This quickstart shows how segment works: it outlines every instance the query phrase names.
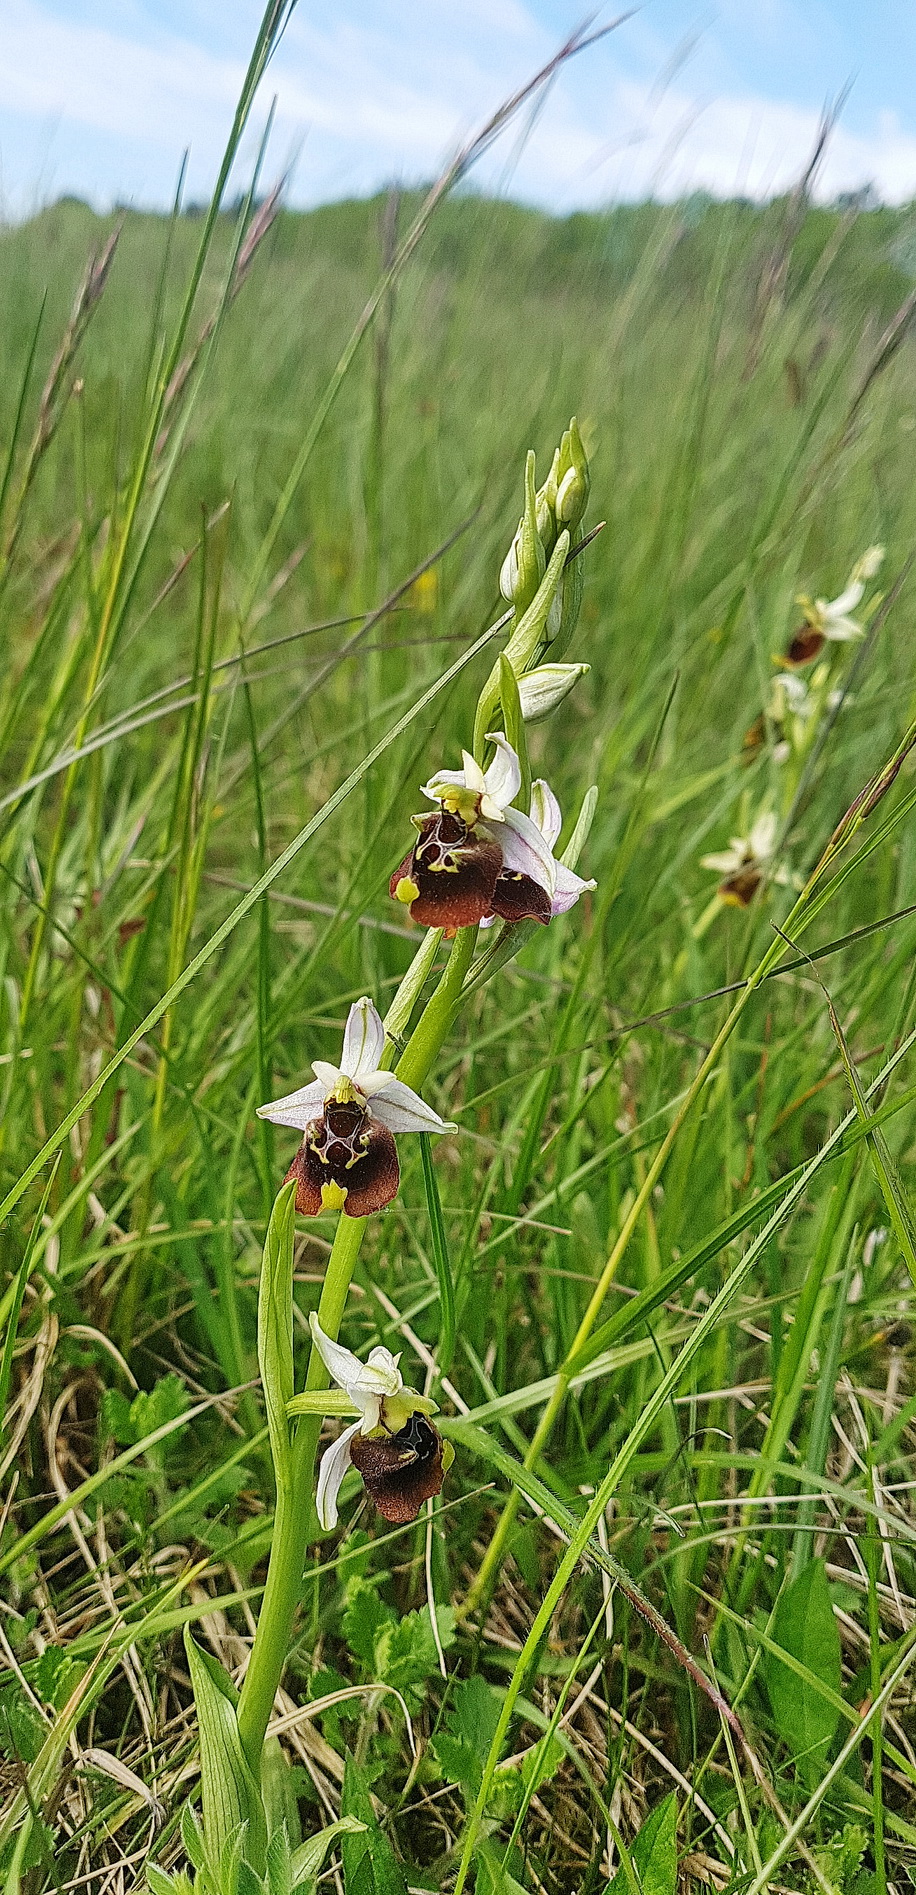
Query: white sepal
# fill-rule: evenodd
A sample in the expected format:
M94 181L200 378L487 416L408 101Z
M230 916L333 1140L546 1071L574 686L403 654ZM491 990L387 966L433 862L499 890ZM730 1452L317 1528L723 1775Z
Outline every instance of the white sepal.
M319 1469L316 1493L316 1509L321 1526L326 1532L337 1526L338 1514L337 1501L341 1486L351 1462L350 1443L361 1428L361 1421L355 1421L327 1449L322 1457Z
M344 1032L341 1071L356 1079L362 1071L373 1072L378 1068L385 1044L385 1029L372 1000L364 996L351 1006Z
M454 1123L445 1121L410 1088L392 1075L391 1081L381 1093L373 1097L372 1116L393 1133L418 1132L441 1134L457 1132L458 1126Z
M314 1120L320 1117L324 1107L326 1096L326 1086L317 1078L297 1091L257 1108L257 1115L274 1123L303 1130Z
M349 1350L326 1335L321 1327L316 1312L311 1312L309 1320L312 1338L330 1375L360 1410L365 1431L378 1425L381 1401L384 1397L397 1395L403 1387L397 1359L381 1345L373 1349L369 1360L365 1364Z

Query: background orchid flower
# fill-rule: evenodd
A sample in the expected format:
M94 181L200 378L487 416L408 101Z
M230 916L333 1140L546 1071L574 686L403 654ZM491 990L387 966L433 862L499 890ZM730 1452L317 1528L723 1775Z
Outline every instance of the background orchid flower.
M724 878L718 892L724 902L748 907L766 875L769 881L785 885L792 884L793 877L786 867L773 865L779 820L774 812L765 812L757 817L747 837L733 837L728 850L701 857L700 866L714 871Z
M399 1166L393 1134L409 1132L447 1133L458 1130L456 1125L442 1120L412 1089L379 1066L385 1043L384 1026L371 1000L364 996L351 1007L345 1028L340 1066L319 1060L312 1062L316 1078L299 1090L258 1108L258 1117L302 1130L306 1134L286 1178L296 1180L296 1209L303 1214L313 1214L325 1208L342 1209L351 1217L360 1217L382 1208L397 1193Z
M372 1349L365 1363L325 1334L315 1313L310 1314L311 1335L328 1372L358 1412L358 1419L343 1432L321 1458L315 1504L322 1527L328 1531L338 1523L338 1494L349 1465L356 1466L372 1499L385 1518L400 1524L415 1519L424 1500L438 1493L454 1452L428 1420L438 1405L405 1386L399 1368L400 1358L380 1344Z
M803 595L798 599L805 613L805 623L792 640L781 662L793 665L807 664L817 656L826 641L845 642L863 637L864 630L861 624L851 616L863 597L867 581L878 572L884 556L884 547L876 545L868 548L855 565L845 588L834 600L817 599L813 602Z

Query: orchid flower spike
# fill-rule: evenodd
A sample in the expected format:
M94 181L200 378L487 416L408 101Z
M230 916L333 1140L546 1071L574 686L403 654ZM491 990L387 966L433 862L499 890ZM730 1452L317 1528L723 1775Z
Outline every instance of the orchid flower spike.
M363 997L351 1007L345 1028L340 1066L319 1060L313 1062L314 1079L299 1090L258 1108L259 1117L304 1131L304 1139L286 1177L296 1181L296 1209L307 1216L325 1209L343 1209L348 1216L361 1217L380 1209L394 1197L399 1183L399 1166L393 1134L420 1132L441 1134L457 1131L457 1125L442 1120L410 1087L379 1066L385 1043L384 1024L370 999Z
M876 545L868 548L855 565L844 590L834 600L817 599L813 602L804 595L800 595L798 602L803 608L805 622L792 639L780 662L792 666L806 665L819 655L825 642L846 642L864 637L864 628L852 615L864 595L867 581L877 574L884 557L884 547Z
M375 1505L387 1520L400 1524L415 1520L424 1500L438 1493L454 1453L427 1418L436 1411L436 1403L406 1387L399 1370L400 1358L381 1345L373 1347L365 1363L324 1333L314 1312L309 1317L313 1341L329 1373L358 1412L358 1419L340 1435L321 1459L315 1502L321 1526L328 1531L338 1523L338 1494L349 1465L356 1466Z
M784 866L774 865L778 826L777 816L772 812L763 812L755 821L747 837L733 837L728 850L701 857L700 866L714 871L722 877L718 893L725 904L748 907L764 880L790 886L794 878Z
M584 888L596 886L575 876L553 858L552 846L560 830L560 810L547 784L537 783L532 792L531 817L512 807L522 782L518 756L503 734L493 733L487 737L497 753L486 771L465 751L462 771L442 771L425 785L423 793L441 805L439 815L413 817L420 839L391 878L390 893L409 905L412 918L426 926L443 926L451 930L499 917L512 921L532 919L545 923L570 907Z

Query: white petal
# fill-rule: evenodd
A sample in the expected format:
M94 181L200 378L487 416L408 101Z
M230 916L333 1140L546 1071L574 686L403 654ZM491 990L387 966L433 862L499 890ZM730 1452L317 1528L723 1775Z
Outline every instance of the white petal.
M537 778L531 785L530 817L541 832L551 851L559 836L562 824L560 807L556 798L546 781Z
M808 684L795 673L777 673L773 680L773 685L781 688L789 708L797 714L803 715L810 710L810 696Z
M345 1029L340 1070L352 1077L357 1077L362 1070L373 1071L378 1068L385 1042L385 1031L380 1017L371 999L364 996L351 1007Z
M466 788L464 771L441 770L422 787L422 794L432 801L439 801L445 788L451 787Z
M504 867L511 871L527 875L552 896L554 888L557 867L548 843L535 823L520 811L510 810L506 811L505 832L500 835Z
M827 639L837 642L844 642L860 638L864 636L863 628L854 619L844 616L828 618L824 624L824 632Z
M353 1353L326 1335L315 1312L310 1312L309 1323L313 1341L329 1373L341 1388L347 1389L358 1377L363 1365Z
M777 835L778 819L774 812L766 812L757 817L752 827L747 841L751 855L757 861L766 860L772 855Z
M316 1118L321 1116L326 1096L326 1087L317 1079L297 1091L257 1108L257 1115L274 1123L304 1130Z
M417 1132L448 1133L458 1131L457 1125L443 1120L409 1087L403 1082L393 1079L383 1092L373 1096L370 1107L371 1116L385 1126L393 1133Z
M514 592L518 582L519 564L516 536L511 545L500 570L499 581L499 590L504 599L511 603L514 597Z
M833 600L828 602L817 600L816 607L828 621L843 617L855 609L863 597L865 587L860 579L853 578L845 590Z
M590 665L582 663L569 665L555 663L540 666L522 676L518 681L522 716L525 722L534 722L547 716L562 702L582 676L590 670Z
M858 562L854 570L854 577L858 579L867 580L875 576L879 570L883 561L885 549L882 545L874 545L867 549Z
M400 1386L404 1386L399 1372L400 1352L395 1356L383 1345L375 1345L369 1354L366 1366L385 1373L388 1378L395 1378Z
M594 889L597 885L593 879L584 880L560 862L556 870L556 884L551 905L551 911L553 916L568 912L583 892Z
M325 1452L320 1463L316 1494L316 1509L322 1528L327 1531L336 1526L338 1519L337 1499L344 1477L351 1463L350 1444L356 1433L360 1431L362 1423L358 1420L346 1429Z
M512 803L521 785L521 770L517 754L504 736L498 734L488 734L487 741L495 744L497 754L483 775L487 795L501 811Z
M476 794L483 794L487 788L486 780L483 770L470 753L462 749L464 786Z
M722 875L729 875L739 870L745 859L743 847L740 851L734 849L706 855L700 859L700 866Z
M342 1075L343 1069L323 1060L314 1060L311 1065L317 1079L322 1085L326 1096L335 1088Z
M388 1070L380 1070L372 1072L359 1072L359 1090L368 1100L394 1084L395 1074Z

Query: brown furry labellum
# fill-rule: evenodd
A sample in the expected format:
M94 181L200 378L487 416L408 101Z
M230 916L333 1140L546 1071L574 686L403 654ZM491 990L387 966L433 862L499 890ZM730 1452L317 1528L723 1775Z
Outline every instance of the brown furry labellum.
M296 1209L302 1215L314 1215L328 1206L342 1208L351 1218L364 1216L383 1208L396 1194L399 1181L399 1166L394 1138L390 1130L370 1115L366 1105L357 1100L344 1102L329 1099L322 1114L309 1124L285 1181L296 1180Z
M819 655L826 641L824 632L809 623L805 623L796 632L782 656L781 663L790 668L799 668L808 665Z
M749 866L739 870L720 884L719 895L723 901L732 905L743 907L749 906L761 885L763 878L762 872L758 867Z
M406 1524L416 1519L424 1501L440 1492L444 1477L442 1437L425 1416L415 1412L397 1434L377 1437L355 1434L350 1447L351 1460L361 1475L368 1493L382 1516L392 1524Z
M415 818L419 839L389 881L390 893L394 898L408 903L411 917L422 926L452 929L475 925L491 912L492 899L502 867L502 851L497 841L468 825L462 817L443 809L436 813Z

